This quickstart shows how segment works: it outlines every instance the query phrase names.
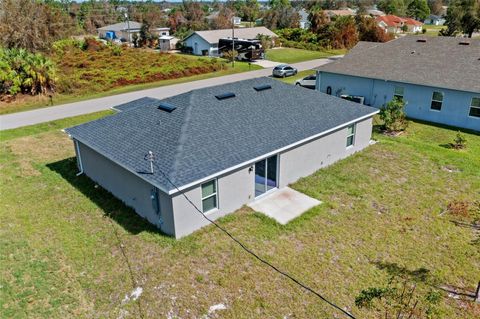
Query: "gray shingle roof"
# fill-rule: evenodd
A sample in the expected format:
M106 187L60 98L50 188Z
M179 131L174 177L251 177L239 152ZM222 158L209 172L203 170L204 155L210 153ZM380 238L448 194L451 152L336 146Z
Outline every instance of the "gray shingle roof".
M135 101L116 107L123 111L111 116L66 129L71 136L167 192L174 190L161 174L144 174L150 169L144 157L149 150L154 152L157 166L178 186L184 186L300 141L355 120L376 113L376 109L347 101L315 91L283 83L270 78L256 78L192 91L162 100L178 107L170 113L157 109L159 100L148 98ZM214 96L226 92L233 92L237 96L220 101ZM252 87L268 83L273 88L258 92Z
M134 29L140 29L142 25L142 23L134 21L129 21L128 25L127 22L121 22L114 24L105 26L97 29L97 30L108 31L121 31L129 29L127 28Z
M251 28L235 28L234 33L236 38L251 39L255 39L258 34L266 35L272 37L277 37L277 35L266 27L255 27ZM215 30L197 31L188 36L187 38L195 34L199 35L201 37L206 41L211 44L218 43L220 38L232 37L232 29L218 29L220 30Z
M432 37L409 36L381 44L371 44L359 43L360 49L355 48L342 59L318 68L319 71L351 75L363 77L402 82L465 91L480 92L480 40L449 37ZM468 41L470 45L459 45L460 41ZM417 42L418 39L425 39L427 42Z

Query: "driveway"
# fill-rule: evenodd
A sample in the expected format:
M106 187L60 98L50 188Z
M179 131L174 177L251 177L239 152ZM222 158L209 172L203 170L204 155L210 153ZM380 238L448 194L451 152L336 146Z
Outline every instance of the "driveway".
M207 79L165 86L126 93L55 106L28 111L2 115L0 117L0 130L11 129L41 123L64 118L106 110L114 106L147 96L160 99L187 92L191 90L244 80L259 77L267 76L271 75L272 67L263 69ZM293 64L299 71L312 69L325 64L331 62L334 57L331 59L317 59Z

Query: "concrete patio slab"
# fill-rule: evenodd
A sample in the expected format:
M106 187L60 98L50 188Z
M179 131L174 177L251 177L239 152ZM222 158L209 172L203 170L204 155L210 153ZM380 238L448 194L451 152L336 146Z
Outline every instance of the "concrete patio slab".
M310 197L288 187L287 187L277 190L258 199L247 205L254 210L262 213L274 219L281 224L284 225L313 207L321 204L321 201Z

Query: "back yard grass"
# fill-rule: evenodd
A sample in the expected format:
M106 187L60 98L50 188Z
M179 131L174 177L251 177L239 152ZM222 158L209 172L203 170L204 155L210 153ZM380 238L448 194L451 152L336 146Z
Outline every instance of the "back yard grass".
M286 63L294 63L316 59L325 58L332 56L345 54L347 50L336 50L312 51L302 49L290 48L276 48L267 50L265 59L272 61Z
M78 176L72 142L57 128L108 115L104 112L33 127L1 132L0 275L0 318L66 318L70 317L111 318L343 318L339 313L253 259L214 227L207 227L178 241L163 235L86 177ZM466 133L468 149L457 151L444 147L456 136L456 130L412 122L406 133L396 138L375 134L379 142L369 148L297 182L292 187L320 200L322 204L284 227L246 207L220 220L220 224L265 258L304 281L330 299L353 312L357 318L375 318L374 311L356 308L354 300L362 289L384 285L392 273L429 274L434 286L460 287L471 295L479 279L480 249L474 228L458 226L454 222L458 217L444 211L453 200L472 202L480 198L480 136ZM462 297L456 300L440 289L442 297L434 318L479 318L480 307ZM131 293L137 287L144 289L138 299L132 298ZM226 309L209 312L210 306L224 304Z
M156 87L198 80L253 70L262 68L259 66L242 62L237 62L234 68L223 59L200 57L182 54L159 53L148 49L118 48L114 49L107 46L101 46L84 50L77 47L69 47L54 52L51 57L55 62L58 68L56 86L56 93L50 97L45 95L36 96L24 95L18 95L12 102L0 101L0 114L10 113L61 104Z

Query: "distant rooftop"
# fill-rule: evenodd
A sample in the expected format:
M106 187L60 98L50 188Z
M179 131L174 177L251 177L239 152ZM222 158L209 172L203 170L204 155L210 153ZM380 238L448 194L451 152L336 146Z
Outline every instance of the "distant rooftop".
M342 59L325 65L318 68L320 71L393 81L417 84L436 87L480 93L480 40L454 37L439 37L407 36L385 43L371 43L361 42L355 47Z

